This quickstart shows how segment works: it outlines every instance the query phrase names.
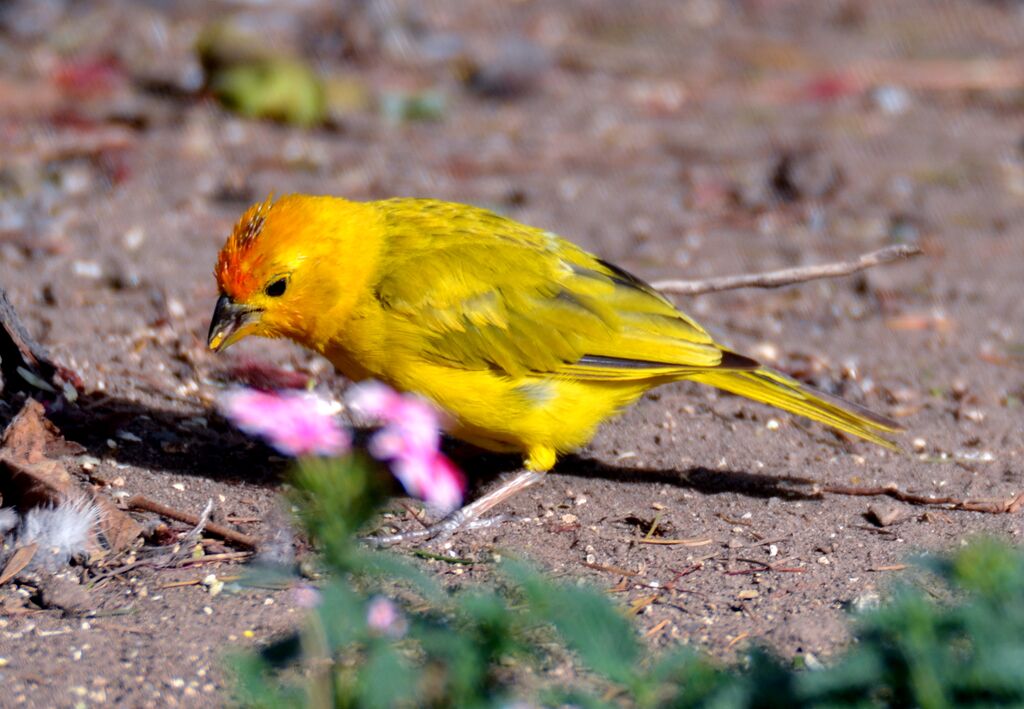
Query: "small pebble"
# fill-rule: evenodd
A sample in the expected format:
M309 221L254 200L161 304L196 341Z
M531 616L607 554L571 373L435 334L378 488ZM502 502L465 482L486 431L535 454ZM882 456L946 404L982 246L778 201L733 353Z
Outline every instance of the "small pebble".
M901 87L889 85L879 87L874 90L871 95L874 102L879 109L884 113L890 115L901 115L907 112L911 106L911 99L909 93Z
M101 265L97 262L93 261L77 260L72 263L72 271L75 275L80 277L94 280L102 277L103 273Z
M126 250L131 251L136 251L141 247L145 239L145 232L143 228L138 226L130 229L123 234L123 244Z

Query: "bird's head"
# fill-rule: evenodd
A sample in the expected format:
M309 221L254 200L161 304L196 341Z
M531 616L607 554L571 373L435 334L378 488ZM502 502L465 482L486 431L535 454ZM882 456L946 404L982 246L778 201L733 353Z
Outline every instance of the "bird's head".
M208 348L217 352L248 336L287 337L315 350L321 338L328 336L331 323L340 325L350 313L375 267L381 232L378 214L371 204L352 202L338 198L291 195L252 205L238 221L219 255L215 274L220 293L208 333Z

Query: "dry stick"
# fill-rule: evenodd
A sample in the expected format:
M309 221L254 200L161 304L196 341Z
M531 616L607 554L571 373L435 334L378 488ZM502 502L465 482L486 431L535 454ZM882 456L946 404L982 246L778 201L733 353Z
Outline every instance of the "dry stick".
M199 516L171 508L140 495L134 495L125 502L128 508L152 512L167 518L196 526L200 520ZM209 533L248 548L256 548L258 542L254 537L208 521L203 529Z
M668 280L651 283L654 288L668 294L681 295L696 295L721 291L752 287L761 288L775 288L818 279L845 276L876 266L912 257L923 253L919 247L908 245L895 245L862 255L856 260L785 269L771 272L720 277L698 280Z
M1024 508L1024 491L1008 500L967 500L951 497L935 497L901 491L895 484L875 487L823 486L816 489L822 493L852 496L887 496L910 504L922 506L939 506L947 509L978 512L990 514L1013 514Z
M183 568L212 563L216 563L246 559L252 556L252 552L248 551L238 551L236 552L230 552L206 555L202 557L185 559L179 562L174 566L177 568Z

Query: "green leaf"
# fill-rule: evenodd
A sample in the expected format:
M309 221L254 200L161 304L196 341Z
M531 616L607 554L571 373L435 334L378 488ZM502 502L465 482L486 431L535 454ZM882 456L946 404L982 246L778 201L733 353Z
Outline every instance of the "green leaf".
M356 690L360 707L367 709L388 709L406 703L414 705L415 692L420 680L421 671L413 668L403 660L392 644L388 642L374 642L360 671Z
M320 604L316 610L316 616L323 631L328 651L332 654L365 637L366 623L364 605L359 596L341 580L336 580L322 590Z
M374 550L360 550L353 558L353 566L359 574L372 578L405 584L421 595L426 601L443 606L449 597L436 580L393 552Z
M234 696L239 705L259 709L273 709L281 707L301 706L301 693L294 688L283 687L276 679L269 664L255 653L229 655L228 664L234 674Z
M551 583L538 573L519 563L510 562L502 566L505 572L520 588L525 597L529 613L539 621L553 625L568 644L591 669L614 681L629 684L634 676L634 666L640 654L640 650L633 626L610 602L604 595L590 588L574 587Z

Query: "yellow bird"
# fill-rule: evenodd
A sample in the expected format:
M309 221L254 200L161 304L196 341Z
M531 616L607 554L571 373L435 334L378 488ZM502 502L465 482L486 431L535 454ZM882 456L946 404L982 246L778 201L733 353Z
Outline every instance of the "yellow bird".
M795 413L881 445L893 447L883 434L900 430L899 425L864 408L825 394L717 344L706 330L643 281L547 230L531 227L478 207L425 199L395 199L363 203L327 196L292 195L251 206L238 222L219 255L215 272L220 292L209 332L208 346L216 352L249 335L288 338L326 357L350 380L378 379L397 389L424 395L452 416L454 436L491 451L521 452L530 473L549 471L559 455L589 443L598 426L655 386L682 380L697 381ZM474 503L448 527L473 517L539 476L525 475L519 485Z

